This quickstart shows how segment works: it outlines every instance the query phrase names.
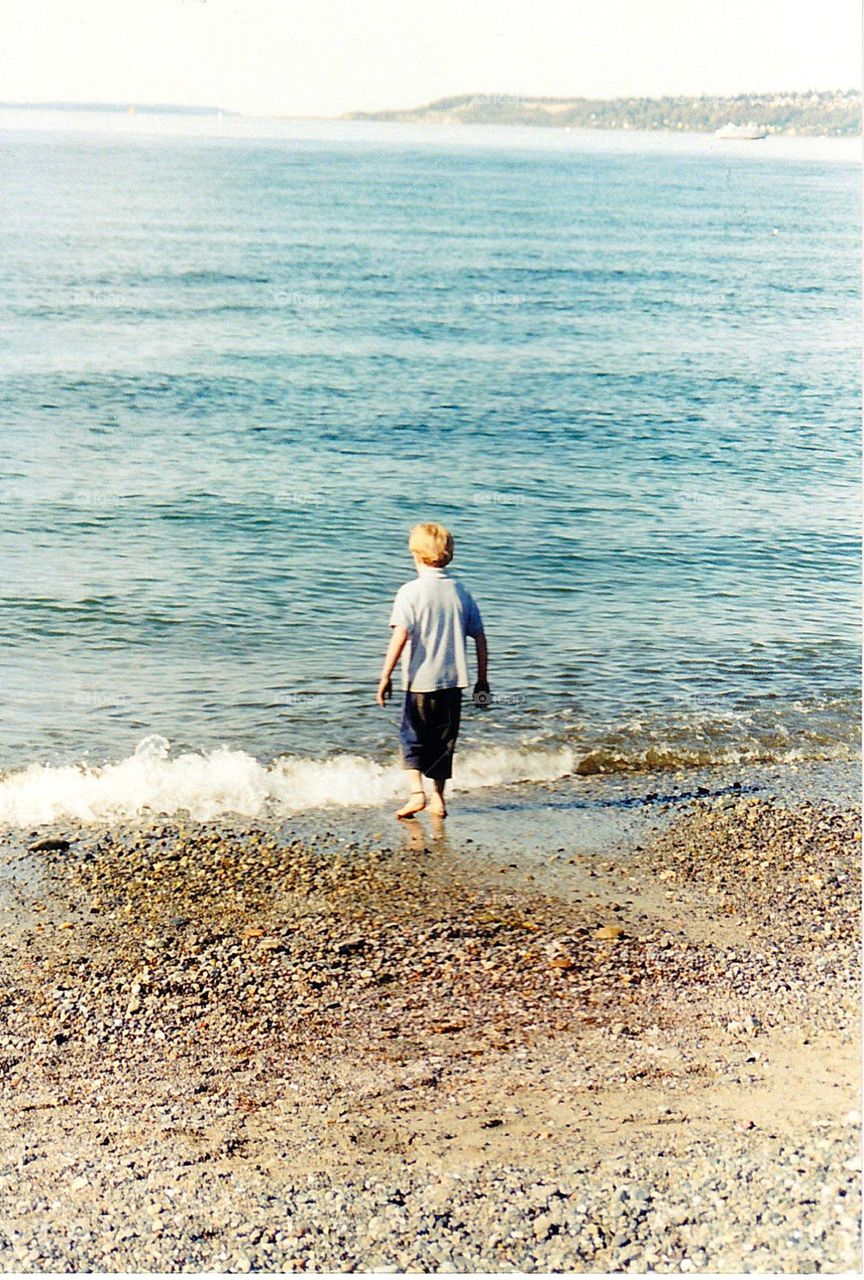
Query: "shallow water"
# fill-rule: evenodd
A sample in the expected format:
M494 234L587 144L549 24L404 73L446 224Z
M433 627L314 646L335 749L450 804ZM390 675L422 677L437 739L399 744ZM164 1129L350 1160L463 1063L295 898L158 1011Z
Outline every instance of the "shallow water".
M389 801L401 783L394 763L396 713L372 705L392 593L411 572L403 542L414 520L437 516L455 529L458 571L480 601L489 634L496 707L466 714L456 779L463 789L630 767L849 756L857 739L857 462L859 410L858 167L826 150L574 136L530 142L515 130L477 136L410 130L159 126L102 122L88 133L0 121L6 245L0 272L3 473L1 538L6 711L0 729L0 822L132 812L146 804L216 813L276 796L286 809Z

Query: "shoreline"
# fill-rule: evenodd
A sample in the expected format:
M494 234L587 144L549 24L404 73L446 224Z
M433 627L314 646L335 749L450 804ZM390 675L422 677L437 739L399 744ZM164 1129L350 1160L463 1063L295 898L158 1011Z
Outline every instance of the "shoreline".
M328 761L281 756L267 765L241 749L170 750L167 740L151 734L127 757L93 766L83 763L37 763L0 770L0 838L20 843L22 831L49 836L100 827L129 828L150 821L266 823L312 835L322 826L367 837L391 827L395 809L403 801L404 777L398 765L341 755ZM511 842L520 848L564 834L570 841L586 832L587 844L633 837L634 830L692 799L731 794L762 794L782 801L822 797L851 805L861 796L861 760L853 756L777 761L742 761L585 770L581 761L569 769L564 759L543 762L552 771L519 781L479 781L477 765L483 754L463 751L448 796L450 820L432 835L464 838L498 849ZM303 770L332 770L311 788ZM297 786L305 797L301 803L288 803ZM327 798L341 790L351 798L336 802ZM468 764L468 780L460 786L460 772ZM428 826L429 814L422 814L420 823ZM398 822L392 830L406 832Z
M561 123L555 118L556 112L544 118L527 116L520 119L470 118L453 111L435 111L433 103L424 107L370 111L354 110L333 115L247 112L225 107L151 103L42 101L28 102L0 102L0 113L108 116L127 117L177 117L195 121L252 121L301 126L319 124L332 125L343 124L428 125L445 128L456 127L548 129L570 132L692 134L716 138L720 126L729 123L731 115L741 115L739 99L728 99L725 112L721 108L719 123L700 124L688 119L635 123L626 118L619 121L595 117ZM815 125L771 124L759 139L740 139L746 141L762 141L765 137L788 138L860 140L861 132ZM466 100L475 103L552 104L554 99L520 99L518 95L466 95ZM631 100L600 100L594 104L602 109L616 108L625 117ZM580 100L559 100L556 105L576 105ZM759 103L754 103L751 113L759 114ZM842 96L842 91L835 91L835 96ZM661 100L651 100L656 107Z
M762 773L759 791L684 788L646 804L631 779L514 790L481 813L455 810L446 838L378 814L305 815L302 822L183 823L170 819L79 830L69 847L28 853L29 833L2 842L4 884L0 1093L8 1146L0 1178L0 1270L17 1270L528 1270L853 1270L859 1261L856 1216L860 1122L858 1000L859 810L849 805L852 771L825 768ZM602 812L624 815L591 843L585 833Z
M861 135L774 134L757 141L719 139L714 132L671 129L597 128L468 123L372 121L322 117L157 115L152 113L82 112L0 108L0 128L10 135L108 136L126 141L185 138L190 141L212 139L285 141L313 145L317 143L386 148L403 145L451 149L504 149L525 152L634 153L680 155L719 155L724 157L813 161L861 165Z

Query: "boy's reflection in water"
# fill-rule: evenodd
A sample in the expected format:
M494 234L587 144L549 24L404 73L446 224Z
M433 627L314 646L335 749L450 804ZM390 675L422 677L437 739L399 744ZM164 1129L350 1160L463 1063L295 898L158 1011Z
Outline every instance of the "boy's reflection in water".
M404 820L404 845L407 850L413 853L431 852L449 855L453 852L447 833L446 821L437 815L428 814L429 822L428 830L425 824L416 818Z

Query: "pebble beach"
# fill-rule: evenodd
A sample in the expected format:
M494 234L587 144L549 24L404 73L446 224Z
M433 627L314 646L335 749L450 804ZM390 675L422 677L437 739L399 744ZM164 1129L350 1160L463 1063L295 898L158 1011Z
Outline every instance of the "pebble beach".
M860 1263L859 966L860 810L847 802L732 793L689 800L664 821L600 849L559 843L539 869L500 861L419 821L355 837L338 828L299 833L287 823L163 821L4 834L2 868L0 1266L6 1272L74 1271L843 1272Z

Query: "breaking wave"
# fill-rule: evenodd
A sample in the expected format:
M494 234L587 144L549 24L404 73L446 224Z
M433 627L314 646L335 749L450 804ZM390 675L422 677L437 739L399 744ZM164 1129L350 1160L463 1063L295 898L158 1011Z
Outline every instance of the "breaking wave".
M84 824L117 822L149 816L187 813L193 820L206 821L230 814L258 819L332 807L387 806L404 791L404 773L396 763L382 764L361 756L339 755L324 759L285 756L265 765L247 752L225 746L209 751L171 754L170 743L158 734L143 739L128 758L101 766L34 763L0 777L0 826L34 827L66 820ZM463 751L456 757L453 790L470 791L522 782L553 782L569 776L740 763L771 758L783 763L810 758L849 758L850 750L838 742L818 752L787 749L776 755L728 750L715 753L653 747L632 753L597 750L578 752L574 747L504 746Z

